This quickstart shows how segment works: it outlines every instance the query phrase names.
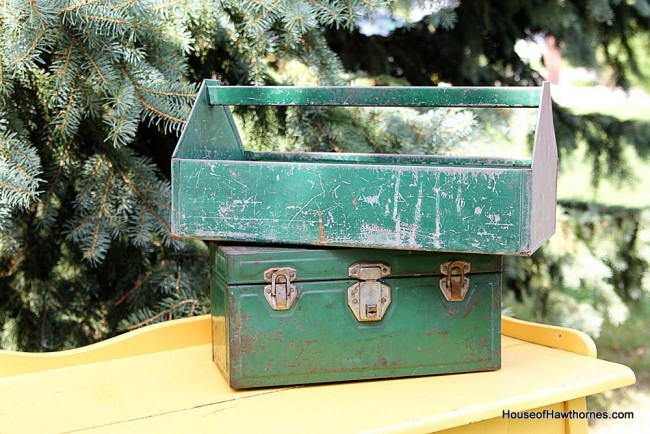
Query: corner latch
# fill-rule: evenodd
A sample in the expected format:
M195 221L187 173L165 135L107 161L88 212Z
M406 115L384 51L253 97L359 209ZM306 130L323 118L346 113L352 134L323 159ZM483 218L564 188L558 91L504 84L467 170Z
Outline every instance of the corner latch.
M359 322L381 321L391 302L391 287L380 281L381 278L389 276L391 271L390 266L382 263L367 263L361 262L353 264L349 268L349 276L361 281L356 283L348 288L348 305Z
M448 301L462 301L464 298L469 288L469 278L465 275L471 271L470 263L465 261L448 261L441 264L440 269L443 276L440 280L440 288L443 294Z
M264 287L264 294L266 299L273 310L287 310L291 308L297 298L298 292L296 286L290 283L296 280L296 270L288 267L282 268L270 268L264 272L264 280L271 283Z

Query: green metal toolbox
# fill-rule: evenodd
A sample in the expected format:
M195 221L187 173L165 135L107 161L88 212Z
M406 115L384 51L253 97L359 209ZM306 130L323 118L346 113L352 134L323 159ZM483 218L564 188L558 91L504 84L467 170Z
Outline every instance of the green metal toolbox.
M256 87L222 86L216 81L206 80L202 86L172 159L172 232L175 236L215 240L324 246L339 246L493 254L530 255L555 231L557 155L552 118L549 86L520 88L404 87ZM245 149L229 108L233 105L292 105L492 107L537 108L538 114L532 158L516 159L503 158L407 155L253 152Z
M479 255L418 251L370 249L227 246L210 243L213 358L234 389L271 386L493 370L500 368L501 258L496 255Z

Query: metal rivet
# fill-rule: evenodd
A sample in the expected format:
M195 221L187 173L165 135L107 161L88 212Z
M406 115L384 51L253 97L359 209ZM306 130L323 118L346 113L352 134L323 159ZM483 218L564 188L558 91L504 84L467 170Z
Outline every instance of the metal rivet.
M352 300L353 304L358 304L358 300L356 299L354 299Z
M385 297L381 299L381 303L383 304L386 303L387 299Z
M271 289L270 288L265 291L269 294L271 293Z

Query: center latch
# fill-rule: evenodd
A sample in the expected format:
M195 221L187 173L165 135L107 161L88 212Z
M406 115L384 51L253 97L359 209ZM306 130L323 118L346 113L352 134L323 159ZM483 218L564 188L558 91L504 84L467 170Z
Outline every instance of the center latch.
M356 279L361 280L348 288L348 304L358 321L366 322L373 321L381 321L391 302L391 287L387 284L379 280L390 275L391 271L390 266L382 263L371 263L361 262L353 264L349 268L349 276Z
M298 291L295 285L290 283L296 280L297 273L295 269L287 267L281 268L273 268L269 269L264 272L264 280L271 283L264 287L264 294L266 299L273 310L289 310L296 300L298 295Z

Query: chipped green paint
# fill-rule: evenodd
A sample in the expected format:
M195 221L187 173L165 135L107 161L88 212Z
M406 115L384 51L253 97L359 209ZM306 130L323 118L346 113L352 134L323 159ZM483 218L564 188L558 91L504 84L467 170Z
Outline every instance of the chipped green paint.
M175 236L219 240L264 242L269 243L382 248L476 253L529 255L554 232L555 220L555 182L557 175L557 157L548 86L522 89L492 88L463 88L454 93L440 93L438 88L336 88L334 93L331 88L245 88L218 86L215 81L206 81L202 87L185 130L172 159L172 231ZM414 98L417 89L429 96L425 105L459 104L481 106L498 102L528 106L539 103L540 111L532 159L521 159L368 154L251 152L245 150L227 107L215 104L217 96L223 94L222 103L261 104L307 104L299 95L311 95L310 103L371 104L374 97L387 105L419 105L424 99Z
M213 358L234 388L244 388L479 371L499 369L500 364L501 258L496 256L368 249L310 249L222 246L211 243L211 267L213 342ZM380 261L392 266L391 275L382 280L391 286L392 302L383 319L374 323L359 323L347 305L347 288L357 282L347 276L348 266L361 261ZM291 267L297 269L298 300L289 311L272 311L263 294L263 271L272 267ZM465 260L471 263L470 288L463 302L447 302L439 289L439 264L449 260Z
M343 86L323 87L298 87L274 86L268 87L207 85L209 104L229 106L245 105L324 106L375 106L448 107L538 107L540 99L539 89L524 87L519 88L499 87L352 87Z

